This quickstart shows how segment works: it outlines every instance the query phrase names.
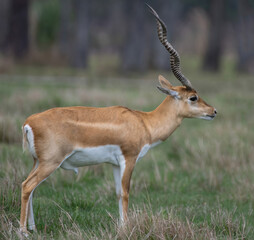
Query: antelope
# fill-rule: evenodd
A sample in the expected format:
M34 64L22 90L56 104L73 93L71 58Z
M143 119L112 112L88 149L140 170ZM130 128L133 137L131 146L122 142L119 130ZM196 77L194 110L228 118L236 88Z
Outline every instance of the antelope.
M103 163L108 163L112 164L115 184L119 207L120 222L123 223L127 220L127 214L131 177L137 161L146 155L149 149L166 140L180 125L184 118L199 118L208 120L212 120L217 114L216 109L208 104L200 98L192 86L190 81L181 73L180 66L180 58L177 52L167 40L167 29L165 24L154 10L148 6L157 23L157 31L159 39L170 55L171 68L174 75L182 84L182 86L174 86L162 76L158 77L160 85L158 88L162 93L166 94L164 101L154 110L150 112L137 111L121 106L114 106L102 108L88 107L81 106L53 108L43 112L29 116L22 127L23 135L23 148L28 149L34 160L34 164L32 169L26 180L22 183L20 229L22 233L27 234L27 220L29 230L35 230L35 223L33 213L32 198L34 189L55 171L59 167L68 170L72 170L77 173L79 167Z

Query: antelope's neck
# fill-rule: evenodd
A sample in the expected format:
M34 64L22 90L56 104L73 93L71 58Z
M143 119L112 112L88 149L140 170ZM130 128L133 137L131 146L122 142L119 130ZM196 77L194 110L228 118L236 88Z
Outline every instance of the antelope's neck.
M153 143L166 140L175 130L181 123L183 118L179 116L178 111L179 109L178 102L171 98L172 97L167 96L165 99L154 111L147 113L147 127L149 130L151 135L151 139L152 143Z

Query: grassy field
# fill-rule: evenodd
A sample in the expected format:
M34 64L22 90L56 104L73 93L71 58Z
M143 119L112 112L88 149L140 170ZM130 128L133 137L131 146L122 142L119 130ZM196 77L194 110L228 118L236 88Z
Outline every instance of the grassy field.
M150 151L136 166L132 179L129 209L129 221L125 228L118 228L118 206L115 194L112 168L109 164L81 168L78 175L60 168L35 190L33 203L37 232L31 233L28 238L35 239L254 239L254 113L253 109L254 95L254 77L235 74L227 63L222 74L211 74L200 72L197 64L191 62L184 67L185 73L191 80L202 98L217 108L219 115L212 121L189 119L184 120L181 126L167 141ZM105 77L88 72L75 74L67 70L47 70L45 74L39 70L23 71L21 67L13 75L0 75L0 230L0 239L19 239L18 225L20 210L20 187L31 169L33 162L28 153L23 153L21 145L21 126L27 116L53 107L77 105L98 106L122 105L146 111L153 110L165 97L156 89L158 73L151 72L141 76L117 77ZM170 74L172 83L178 84Z

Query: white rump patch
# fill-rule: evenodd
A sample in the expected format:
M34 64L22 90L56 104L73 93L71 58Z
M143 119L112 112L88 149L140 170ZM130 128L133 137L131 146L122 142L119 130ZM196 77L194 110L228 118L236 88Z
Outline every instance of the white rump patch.
M26 124L23 129L24 134L26 134L26 138L28 145L28 149L30 153L31 153L33 157L37 158L36 152L35 149L34 140L34 136L32 128L27 124Z
M73 151L73 152L66 157L61 165L62 168L68 170L72 170L77 173L78 169L77 168L79 167L98 164L103 163L110 163L114 165L119 166L119 158L123 155L121 150L119 146L117 145L105 145L96 147L78 148Z

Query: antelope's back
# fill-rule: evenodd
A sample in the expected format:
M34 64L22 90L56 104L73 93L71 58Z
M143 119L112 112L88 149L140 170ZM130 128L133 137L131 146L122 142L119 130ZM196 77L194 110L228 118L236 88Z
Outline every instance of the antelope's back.
M76 107L54 108L41 113L32 115L25 121L24 126L29 125L33 131L34 139L34 144L37 152L50 152L53 154L57 154L66 155L74 149L78 147L82 148L99 146L111 144L120 146L123 152L133 152L135 155L140 149L149 139L149 134L141 118L137 112L121 106L115 106L113 107L100 108L84 107Z

